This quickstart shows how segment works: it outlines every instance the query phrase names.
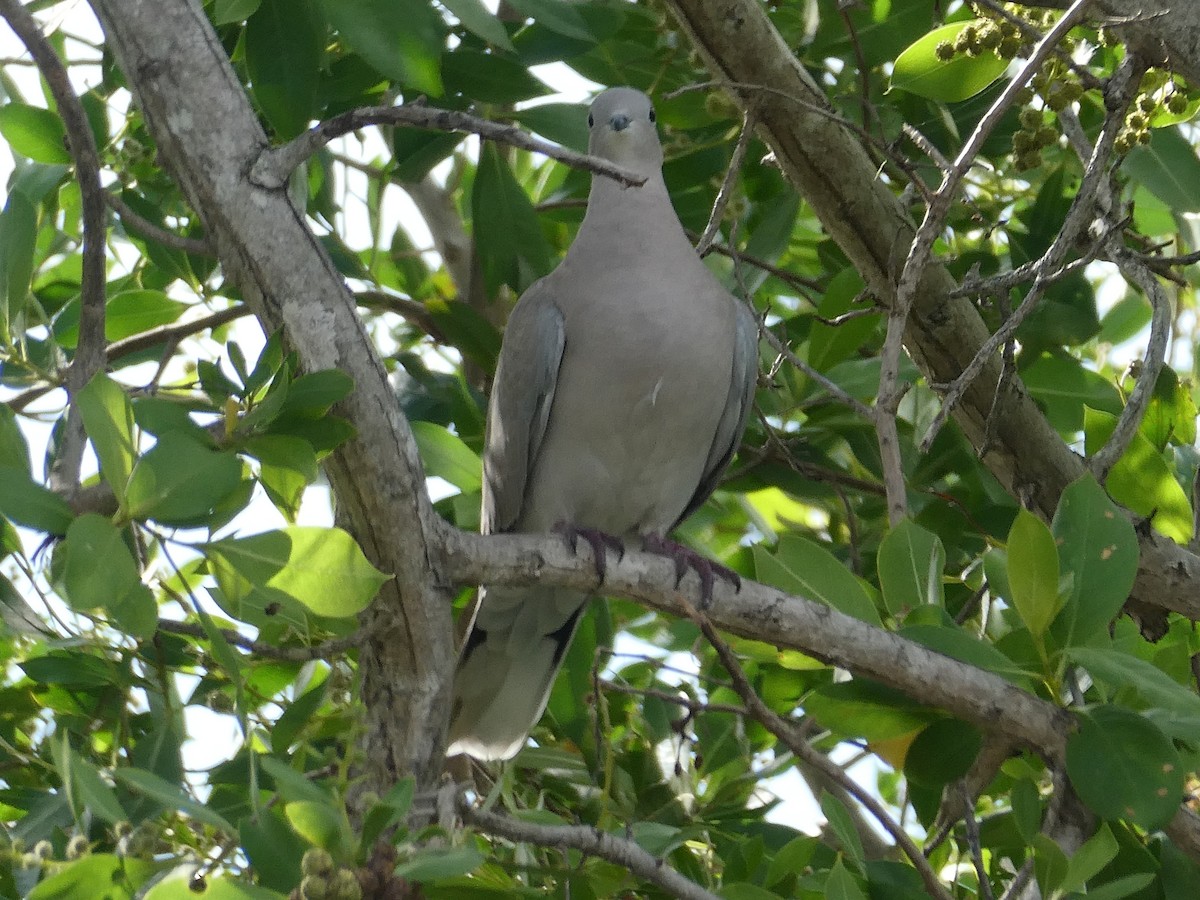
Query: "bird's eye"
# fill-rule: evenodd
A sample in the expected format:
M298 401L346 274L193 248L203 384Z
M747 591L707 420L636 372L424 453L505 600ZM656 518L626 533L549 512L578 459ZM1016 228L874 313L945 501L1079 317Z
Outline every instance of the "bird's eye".
M656 112L652 107L649 112L649 121L654 122L656 121Z
M590 128L594 126L594 120L593 116L589 112L588 121L588 127Z

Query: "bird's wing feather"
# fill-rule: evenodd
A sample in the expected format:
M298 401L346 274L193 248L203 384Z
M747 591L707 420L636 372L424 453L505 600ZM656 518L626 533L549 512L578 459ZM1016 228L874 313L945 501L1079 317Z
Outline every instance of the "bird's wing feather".
M513 311L508 322L489 406L488 429L485 445L482 529L484 533L502 532L512 527L519 517L524 503L528 478L546 430L565 344L564 321L545 280L536 283L527 290Z
M675 523L676 526L698 509L712 493L737 449L752 405L758 376L758 327L754 316L744 304L734 301L737 307L734 350L729 389L713 440L707 456L701 480L683 512Z

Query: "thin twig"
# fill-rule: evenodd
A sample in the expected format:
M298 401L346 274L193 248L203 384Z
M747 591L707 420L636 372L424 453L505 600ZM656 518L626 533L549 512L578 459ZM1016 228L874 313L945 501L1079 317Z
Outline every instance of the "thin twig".
M722 665L730 675L735 692L740 696L749 713L782 742L799 758L845 789L875 817L917 869L930 895L941 900L951 900L952 896L942 884L921 851L878 800L846 773L843 769L796 735L795 726L770 709L757 694L729 645L722 639L705 614L684 602L689 614L717 653Z
M632 841L589 826L569 825L544 825L518 820L509 816L477 808L461 797L458 802L458 810L464 822L484 832L510 840L555 849L573 849L605 860L626 869L670 895L681 900L720 900L715 894L688 879Z
M105 364L105 285L106 281L104 192L101 184L99 155L88 118L71 84L68 71L31 13L17 0L0 0L0 12L31 54L53 97L64 125L80 188L82 211L82 272L79 337L67 377L68 394L73 398ZM72 494L78 485L86 436L79 411L73 403L69 411L61 445L54 463L51 480L56 489Z
M227 642L262 657L292 662L305 662L319 659L329 660L358 647L358 639L354 637L333 639L308 647L281 647L249 638L232 629L217 629ZM159 619L158 631L205 640L209 635L200 624Z
M192 254L211 257L216 255L214 249L204 240L178 235L164 229L140 215L115 192L109 191L105 193L105 202L117 213L126 229L169 248Z
M1102 484L1112 467L1122 457L1138 431L1164 363L1170 333L1172 306L1164 288L1146 265L1131 255L1122 251L1115 256L1124 278L1137 285L1149 300L1152 307L1151 333L1133 391L1129 397L1108 440L1088 461L1088 467Z
M632 696L655 699L683 707L693 716L703 712L715 712L744 716L748 713L744 708L728 704L711 703L695 699L680 693L676 693L650 688L640 688L602 679L597 682L604 690Z
M611 178L626 186L639 186L646 181L646 176L626 169L604 159L572 151L528 134L513 124L505 124L487 120L463 112L418 105L366 107L348 111L320 123L282 146L264 151L251 169L249 180L262 187L276 190L284 185L293 171L303 162L334 139L370 125L405 125L424 129L475 134L483 138L540 154L573 167Z
M974 799L965 781L960 779L956 785L964 806L963 822L967 840L976 874L982 900L994 900L994 895L983 858L979 827L974 808Z
M727 207L736 187L737 178L740 173L754 128L755 112L754 104L750 104L745 111L743 125L733 152L721 186L718 192L707 224L696 246L696 252L702 257L708 254L717 235Z
M761 332L766 341L778 355L820 385L837 401L849 407L869 422L875 422L876 411L851 395L833 381L797 356L788 345L768 328L763 327Z
M1041 40L1019 72L1007 85L972 131L934 195L912 242L897 282L895 297L889 312L887 331L881 354L881 368L876 407L879 412L876 427L888 497L889 520L894 525L906 515L907 509L898 434L895 418L905 387L898 381L904 333L910 311L933 254L933 246L943 227L962 181L974 163L984 142L1009 108L1016 102L1018 92L1029 82L1058 43L1077 22L1091 0L1075 0L1071 7Z

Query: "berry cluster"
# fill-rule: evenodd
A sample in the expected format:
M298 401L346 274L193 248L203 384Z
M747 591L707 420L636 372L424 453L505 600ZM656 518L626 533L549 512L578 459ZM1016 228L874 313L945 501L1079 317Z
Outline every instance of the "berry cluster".
M289 900L362 900L367 897L376 900L416 900L421 896L420 889L393 875L397 857L396 847L384 842L379 842L365 866L355 869L337 866L329 853L323 849L311 848L305 852L301 862L302 882L289 896Z
M1145 90L1136 97L1126 116L1122 130L1117 134L1113 149L1120 154L1126 154L1136 146L1148 144L1150 137L1150 125L1155 115L1164 109L1174 115L1181 115L1187 110L1188 100L1184 92L1172 78L1161 90Z

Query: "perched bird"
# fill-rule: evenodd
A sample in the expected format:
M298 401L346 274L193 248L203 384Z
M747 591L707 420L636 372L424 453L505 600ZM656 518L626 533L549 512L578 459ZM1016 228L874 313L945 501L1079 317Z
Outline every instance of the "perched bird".
M711 585L712 567L664 537L710 495L740 442L757 378L757 324L750 311L727 292L699 259L675 214L661 174L663 155L650 98L632 88L613 88L595 98L588 117L591 153L646 176L645 185L627 188L606 177L594 176L584 220L562 264L523 293L507 324L489 407L484 465L482 528L485 533L563 531L571 542L580 535L592 543L601 575L607 536L642 539L644 547L675 555L679 573L694 564ZM460 654L455 680L448 752L493 761L514 756L545 709L552 683L590 595L549 587L491 588L482 591Z

